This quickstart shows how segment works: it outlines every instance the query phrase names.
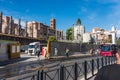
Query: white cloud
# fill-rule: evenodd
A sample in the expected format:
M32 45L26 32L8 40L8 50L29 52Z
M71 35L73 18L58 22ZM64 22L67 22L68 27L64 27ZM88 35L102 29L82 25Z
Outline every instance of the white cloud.
M120 4L118 4L114 6L111 8L111 10L107 16L108 19L111 20L112 23L116 23L118 25L119 24L120 26Z
M118 5L117 5L113 7L113 11L112 15L117 16L119 16L120 14L120 4Z
M88 20L92 20L96 19L96 15L97 17L96 13L91 13L91 14L87 16Z

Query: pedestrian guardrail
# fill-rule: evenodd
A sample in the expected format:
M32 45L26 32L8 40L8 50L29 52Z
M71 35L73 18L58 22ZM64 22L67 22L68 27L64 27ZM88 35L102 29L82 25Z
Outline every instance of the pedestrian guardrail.
M94 76L100 68L107 65L114 64L116 63L116 58L114 57L102 57L98 58L89 60L86 60L82 62L68 63L70 64L63 64L57 67L49 69L42 69L44 70L35 69L37 70L36 74L34 74L30 76L19 79L20 80L82 80L80 79L85 80L89 79L89 78Z

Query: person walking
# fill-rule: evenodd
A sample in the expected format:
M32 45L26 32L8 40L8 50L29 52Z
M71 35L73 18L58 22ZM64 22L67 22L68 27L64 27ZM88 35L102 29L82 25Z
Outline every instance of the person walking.
M41 50L38 50L37 49L36 54L38 58L39 61L40 51Z
M120 49L118 49L118 50L115 56L116 56L117 62L116 64L108 65L101 68L96 75L97 76L93 79L96 80L120 80Z
M69 55L69 50L70 49L66 48L66 53L65 53L68 59Z
M93 55L94 53L94 49L92 47L90 50L90 54Z

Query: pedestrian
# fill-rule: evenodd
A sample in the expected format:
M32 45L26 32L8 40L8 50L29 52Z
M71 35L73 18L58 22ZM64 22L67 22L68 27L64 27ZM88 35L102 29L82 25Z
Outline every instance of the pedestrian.
M58 50L59 49L55 48L55 54L53 55L57 56L58 52Z
M69 50L70 49L66 48L66 53L65 53L68 59L69 55Z
M91 48L90 50L90 54L93 55L94 51L95 50Z
M116 64L108 65L101 68L96 75L96 76L94 80L120 80L120 49L118 49L118 50L115 56L116 56L117 62Z
M36 54L39 60L40 53L39 49L38 51L37 49Z

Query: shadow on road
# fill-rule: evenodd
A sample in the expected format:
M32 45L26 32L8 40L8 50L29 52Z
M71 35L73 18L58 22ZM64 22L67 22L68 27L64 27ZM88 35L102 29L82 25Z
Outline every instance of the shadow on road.
M4 61L0 61L0 66L4 66L10 64L11 64L22 61L32 58L30 57L24 57L20 58L12 59Z

